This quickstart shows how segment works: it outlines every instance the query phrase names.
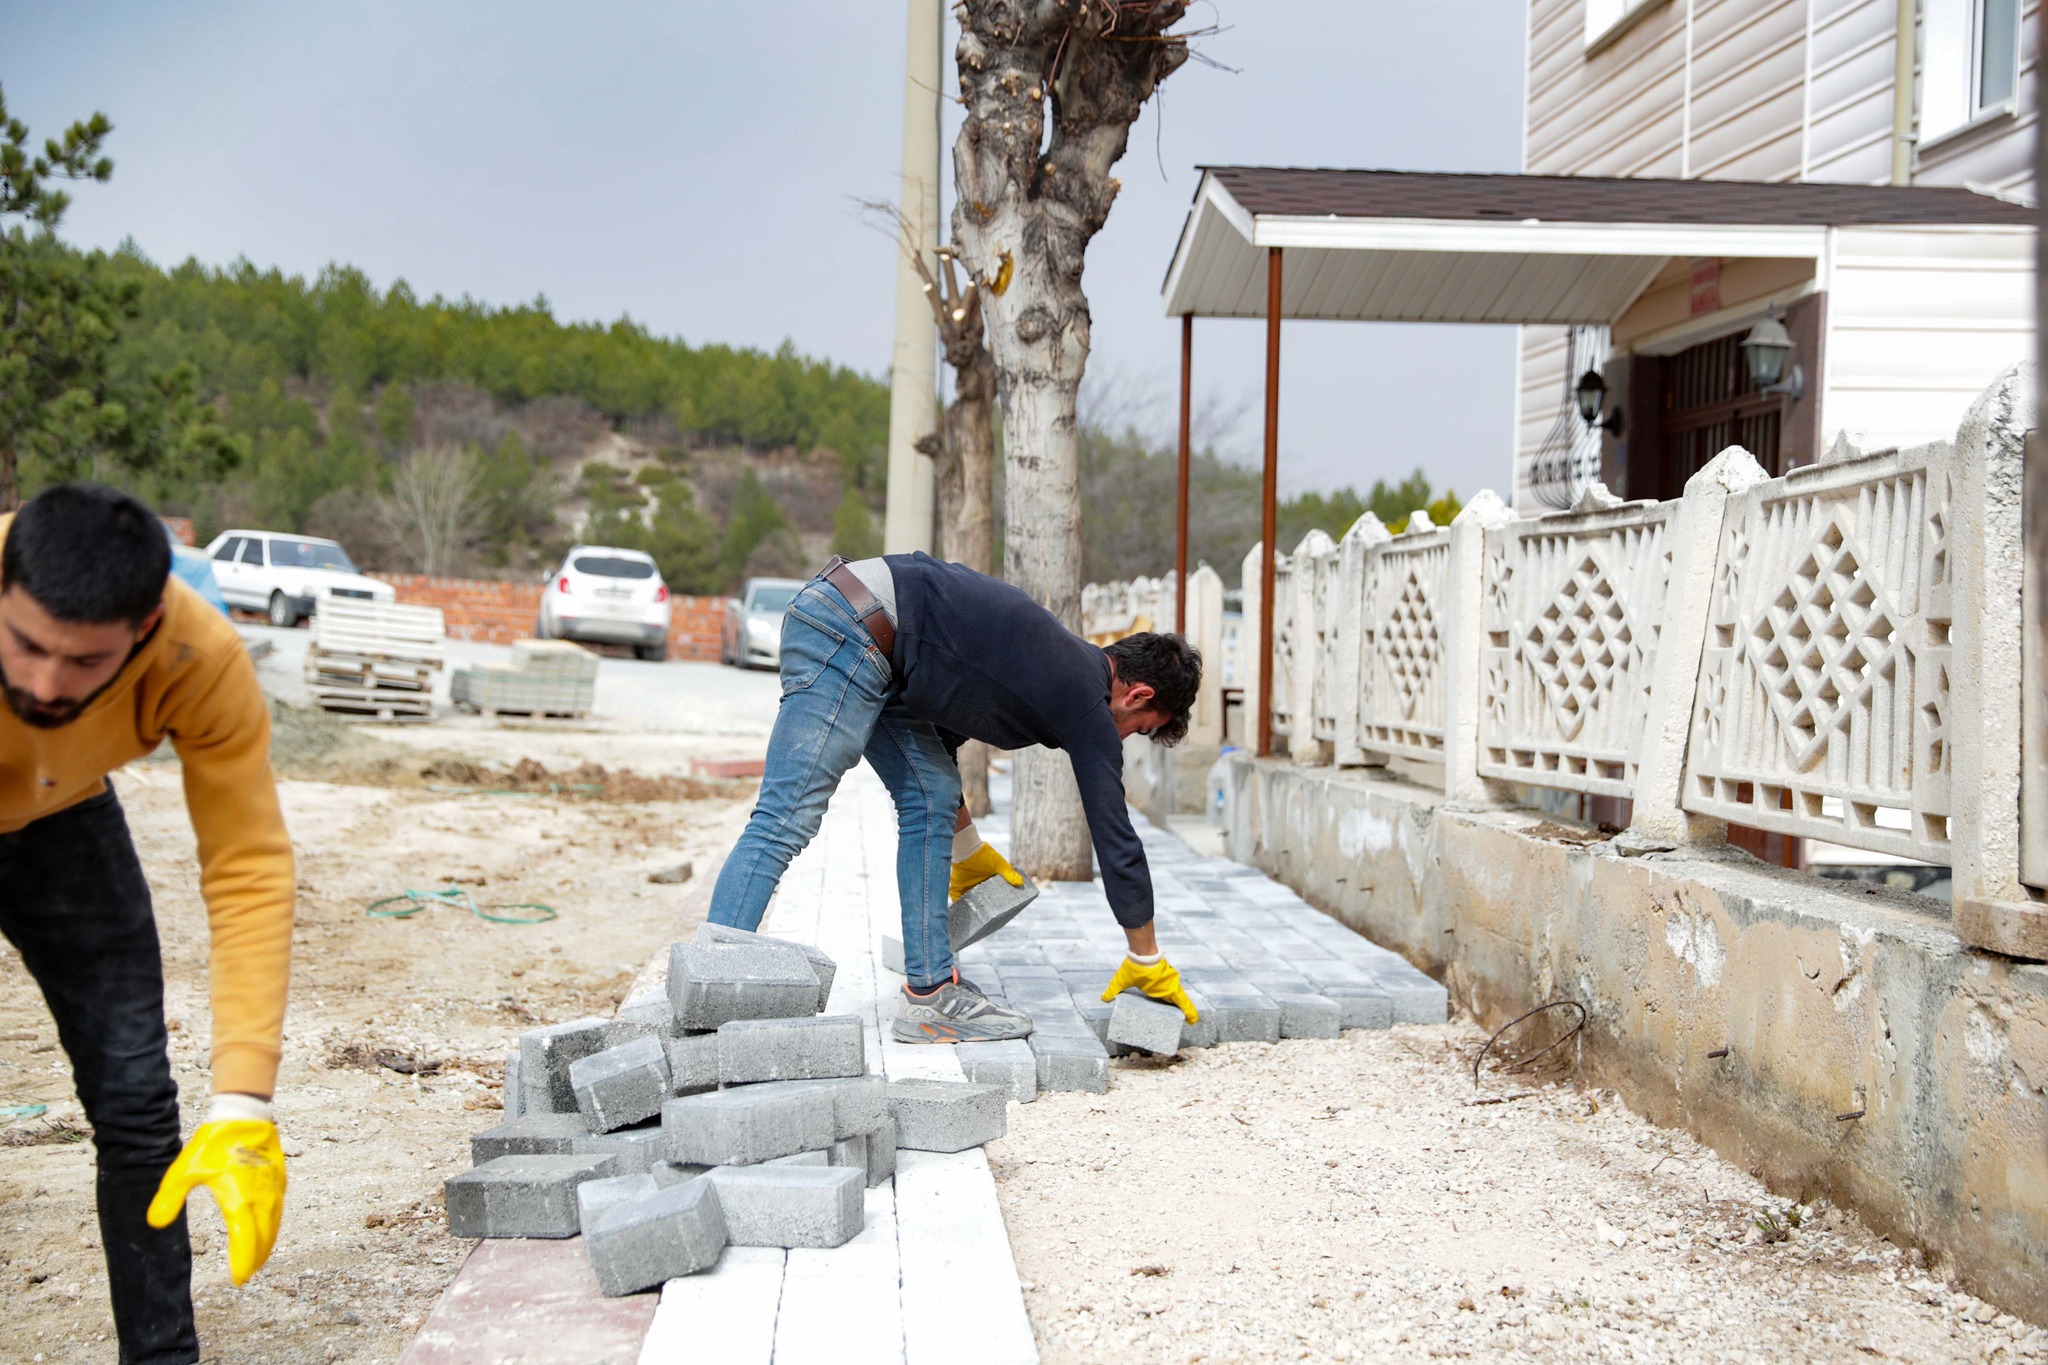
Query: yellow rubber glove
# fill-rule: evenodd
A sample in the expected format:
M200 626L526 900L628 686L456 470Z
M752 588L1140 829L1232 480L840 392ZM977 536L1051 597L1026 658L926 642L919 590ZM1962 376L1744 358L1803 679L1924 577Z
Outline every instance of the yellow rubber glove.
M1183 987L1177 970L1162 956L1156 964L1140 964L1127 956L1117 969L1101 998L1105 1002L1111 1002L1126 989L1135 988L1148 997L1178 1007L1189 1025L1198 1023L1198 1012Z
M150 1226L161 1229L174 1222L194 1187L204 1185L217 1202L227 1231L230 1278L235 1287L243 1286L269 1258L278 1234L286 1185L285 1162L275 1123L250 1119L203 1122L167 1171L145 1215Z
M963 860L952 864L949 892L950 899L955 900L980 883L999 875L1012 887L1021 887L1024 883L1023 874L1014 868L1007 859L992 846L984 842L980 848Z

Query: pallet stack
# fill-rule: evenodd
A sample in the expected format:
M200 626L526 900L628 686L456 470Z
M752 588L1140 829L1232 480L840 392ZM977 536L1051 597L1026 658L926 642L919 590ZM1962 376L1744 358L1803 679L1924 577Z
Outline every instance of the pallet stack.
M312 622L312 640L306 655L305 675L310 698L318 707L351 719L411 723L431 721L433 676L445 664L445 632L442 612L436 608L331 598L323 600Z
M593 705L598 656L571 642L527 639L514 642L510 667L480 665L456 670L451 681L451 700L487 715L512 714L535 717L579 717L588 715Z

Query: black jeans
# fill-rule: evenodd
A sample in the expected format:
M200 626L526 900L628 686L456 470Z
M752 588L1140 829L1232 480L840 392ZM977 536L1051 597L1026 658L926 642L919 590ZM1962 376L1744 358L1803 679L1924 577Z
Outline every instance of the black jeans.
M199 1359L190 1288L191 1254L184 1215L163 1231L148 1227L144 1212L181 1145L177 1090L168 1062L161 956L150 896L118 798L108 792L0 837L0 928L42 990L71 1064L78 1096L93 1130L97 1156L97 1206L123 1365L182 1365Z

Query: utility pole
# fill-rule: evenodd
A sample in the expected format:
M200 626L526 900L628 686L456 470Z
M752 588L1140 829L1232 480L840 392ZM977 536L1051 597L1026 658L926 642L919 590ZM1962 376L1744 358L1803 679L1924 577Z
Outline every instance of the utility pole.
M897 252L895 331L892 359L884 547L888 553L931 552L934 521L934 470L932 460L915 449L918 441L936 430L936 334L920 274L904 251ZM940 174L940 72L945 20L940 0L907 0L908 32L899 210L912 238L904 244L930 267L939 242Z

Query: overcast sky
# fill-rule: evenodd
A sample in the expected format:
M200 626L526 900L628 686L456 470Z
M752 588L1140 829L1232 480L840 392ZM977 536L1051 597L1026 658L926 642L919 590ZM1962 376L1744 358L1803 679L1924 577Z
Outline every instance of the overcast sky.
M899 0L781 0L772 4L117 4L70 0L61 5L0 5L0 88L39 139L97 108L115 122L113 182L79 189L63 234L80 244L111 247L130 235L157 262L249 260L310 274L332 260L357 265L381 287L402 276L417 292L511 304L545 294L560 319L631 317L684 340L798 349L883 376L892 330L893 245L863 222L854 200L893 196L900 145L904 23ZM1095 324L1091 379L1111 378L1117 407L1163 435L1171 431L1179 327L1162 315L1159 286L1203 162L1479 171L1518 168L1524 0L1228 0L1195 8L1193 22L1223 26L1201 49L1232 72L1192 62L1171 78L1132 135L1119 202L1090 252L1086 280ZM1288 490L1366 483L1422 465L1439 486L1509 488L1512 329L1292 323L1283 339L1282 482ZM1216 433L1228 453L1256 456L1263 346L1261 323L1197 323L1197 401L1239 419Z

